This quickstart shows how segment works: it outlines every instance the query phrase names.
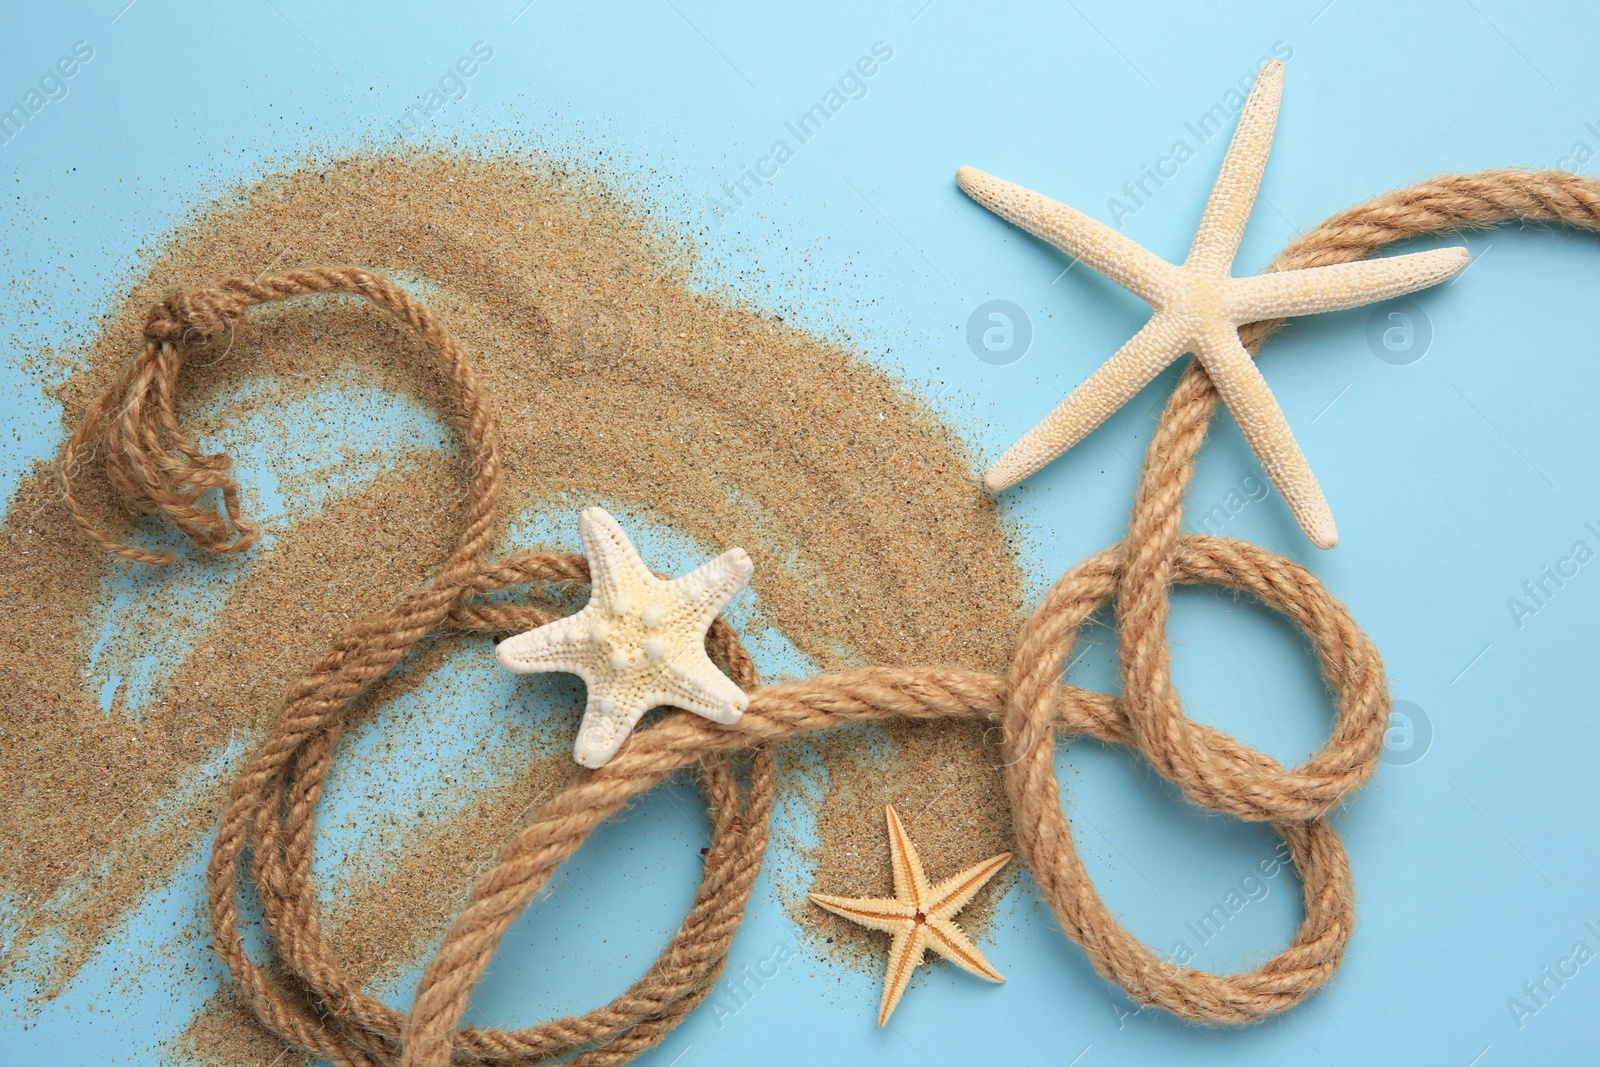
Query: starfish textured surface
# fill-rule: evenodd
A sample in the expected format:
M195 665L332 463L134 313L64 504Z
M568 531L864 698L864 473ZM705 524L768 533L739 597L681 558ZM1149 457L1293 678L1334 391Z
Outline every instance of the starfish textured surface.
M915 967L922 962L929 948L975 975L996 983L1005 981L952 919L1012 857L1006 852L983 861L933 886L929 885L920 858L892 806L886 808L895 894L893 898L849 898L812 893L809 898L824 909L865 927L893 935L877 1025L884 1026L906 990Z
M681 708L722 724L736 723L750 702L748 696L709 659L703 642L716 615L749 582L754 566L744 550L736 547L679 579L666 580L651 573L613 516L597 506L579 514L580 535L591 571L592 591L589 603L577 613L502 641L495 650L499 665L518 673L562 671L580 675L587 687L587 702L574 751L575 761L589 768L601 767L617 752L641 716L652 707L666 705Z
M1337 544L1337 531L1327 502L1277 403L1238 334L1238 327L1254 321L1351 308L1413 292L1454 275L1468 263L1468 249L1461 247L1235 279L1230 271L1261 182L1276 123L1283 83L1283 64L1273 60L1262 68L1247 99L1187 258L1178 266L1167 263L1113 229L1061 203L967 166L957 170L957 181L965 193L997 215L1047 241L1144 299L1155 312L1147 324L1074 392L1006 452L986 474L986 484L997 493L1032 474L1084 438L1170 364L1189 351L1202 363L1261 464L1311 541L1322 549Z

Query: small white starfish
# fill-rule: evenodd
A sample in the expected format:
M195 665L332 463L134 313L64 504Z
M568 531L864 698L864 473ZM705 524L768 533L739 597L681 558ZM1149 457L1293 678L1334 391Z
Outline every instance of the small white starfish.
M1117 231L1063 204L967 166L957 171L958 185L979 204L1075 257L1148 302L1155 314L1138 333L992 466L984 481L997 492L1031 475L1086 436L1179 357L1191 351L1204 366L1248 442L1310 540L1322 549L1337 544L1337 531L1326 500L1267 385L1238 336L1238 326L1255 321L1346 309L1413 292L1453 275L1468 263L1468 250L1460 247L1234 279L1229 273L1255 199L1273 138L1283 83L1283 64L1273 60L1262 68L1247 99L1188 256L1181 266L1168 264Z
M877 1025L883 1027L907 988L913 972L930 949L973 974L996 983L1005 981L952 919L1011 858L1010 852L991 857L930 888L920 857L891 805L886 808L895 896L891 898L850 898L812 893L810 899L823 908L867 928L893 934Z
M601 767L617 752L641 716L655 706L679 707L721 724L735 724L749 704L749 697L709 659L703 642L716 615L749 582L754 566L743 548L735 548L680 578L666 580L651 573L613 516L597 506L579 514L579 532L591 571L592 591L589 603L577 613L499 642L495 656L501 666L518 673L561 671L579 675L587 686L587 702L574 751L575 761L589 768Z

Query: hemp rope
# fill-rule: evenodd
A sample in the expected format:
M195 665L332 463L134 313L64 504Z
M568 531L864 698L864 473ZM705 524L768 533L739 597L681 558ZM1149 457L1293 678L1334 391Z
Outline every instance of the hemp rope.
M431 311L384 278L355 268L297 271L173 294L148 315L143 352L91 407L61 453L62 497L73 521L104 549L130 561L166 565L174 557L122 544L99 529L73 491L85 457L98 458L126 504L168 517L201 549L242 553L260 534L244 517L226 456L201 454L178 427L175 394L187 349L238 327L250 307L312 293L365 296L416 332L439 359L455 390L472 469L466 527L438 574L383 614L353 624L288 692L281 717L234 783L208 871L214 944L262 1025L295 1047L348 1067L442 1067L445 1063L534 1064L577 1054L571 1064L616 1065L655 1045L710 993L725 961L765 853L776 782L771 743L806 732L871 719L975 718L998 723L1019 849L1063 929L1082 946L1096 970L1137 1000L1198 1022L1244 1024L1295 1005L1335 972L1355 921L1349 859L1325 814L1374 772L1390 707L1380 657L1342 605L1303 567L1246 542L1180 533L1182 501L1219 397L1197 361L1183 372L1151 439L1126 538L1060 577L1023 628L1008 677L964 670L869 668L764 689L735 633L719 618L707 639L712 655L752 697L742 721L726 728L687 714L669 714L602 767L543 804L479 881L421 978L409 1015L383 1006L330 961L321 936L311 872L315 809L350 706L424 637L441 632L511 634L551 620L547 608L473 599L515 584L577 585L589 579L582 557L550 553L484 562L501 481L491 416L463 351ZM1083 735L1136 749L1196 805L1270 826L1284 838L1303 885L1305 918L1291 944L1256 971L1225 976L1167 963L1144 946L1108 911L1079 860L1051 761L1059 734ZM714 839L692 907L656 962L624 994L587 1014L517 1031L456 1029L472 990L510 924L598 824L682 768L694 769L709 808ZM1290 618L1311 642L1337 705L1337 722L1324 747L1292 770L1220 731L1187 718L1172 684L1166 631L1171 584L1210 584L1246 593ZM1353 261L1409 237L1522 220L1600 231L1600 183L1563 173L1504 170L1441 178L1381 197L1333 217L1288 246L1269 271ZM1124 697L1082 691L1059 680L1082 622L1115 596ZM247 852L276 959L270 973L244 953L239 926L240 876ZM1252 353L1281 323L1263 321L1240 331ZM220 492L221 513L201 507L202 494ZM749 753L743 776L733 760Z

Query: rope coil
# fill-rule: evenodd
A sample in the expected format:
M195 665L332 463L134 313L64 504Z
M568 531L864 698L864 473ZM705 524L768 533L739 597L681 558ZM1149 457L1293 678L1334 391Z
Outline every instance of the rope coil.
M713 656L753 698L733 728L678 713L641 732L621 754L542 805L480 880L422 976L409 1014L381 1004L332 962L319 928L311 868L316 806L352 703L424 637L439 632L507 634L553 619L545 606L476 599L516 584L587 582L585 560L552 553L485 562L501 480L491 417L464 352L430 310L381 276L352 268L296 271L175 294L150 311L142 353L87 413L61 453L62 494L73 521L103 548L127 560L163 566L174 557L122 544L98 528L73 492L85 455L103 456L107 476L130 507L167 516L201 549L241 553L260 537L242 514L226 456L200 454L177 425L174 397L188 347L237 328L251 307L313 293L357 294L384 308L423 339L452 383L471 463L467 525L437 576L384 613L352 625L288 692L282 716L233 784L207 871L214 944L261 1024L295 1047L348 1067L440 1067L453 1061L527 1066L566 1057L583 1066L621 1064L656 1044L707 996L720 972L764 857L776 784L772 743L810 731L871 719L979 719L998 725L1019 850L1065 932L1082 946L1096 970L1137 1000L1203 1023L1247 1023L1296 1005L1336 971L1355 921L1349 860L1326 814L1373 774L1390 710L1381 659L1344 607L1302 566L1246 542L1180 534L1182 502L1218 396L1198 362L1182 374L1149 446L1125 541L1072 568L1056 582L1023 629L1008 676L958 670L870 668L761 689L749 656L721 619L707 638ZM1105 907L1078 856L1051 762L1058 736L1082 735L1134 749L1197 805L1241 819L1266 822L1284 838L1304 888L1305 918L1290 945L1256 971L1224 976L1168 963L1142 944ZM456 1029L472 990L510 924L603 819L683 768L693 768L710 813L713 841L691 909L656 961L625 993L589 1013L518 1031ZM1220 731L1188 719L1171 681L1167 624L1172 584L1209 584L1245 593L1286 616L1310 639L1338 710L1328 741L1303 766L1287 768ZM1268 269L1294 269L1355 260L1411 236L1524 220L1600 230L1600 184L1565 173L1506 171L1440 178L1345 211L1293 242ZM1083 621L1115 597L1124 696L1119 699L1063 684L1061 674ZM243 951L238 902L247 861L277 959L271 973ZM1253 353L1279 323L1256 323L1240 332ZM203 509L201 495L217 489L221 510Z

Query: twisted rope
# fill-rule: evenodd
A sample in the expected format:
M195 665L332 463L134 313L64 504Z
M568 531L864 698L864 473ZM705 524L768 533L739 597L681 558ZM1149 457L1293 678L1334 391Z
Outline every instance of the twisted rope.
M481 878L424 973L408 1015L382 1005L332 962L319 926L311 868L316 806L350 706L425 636L440 632L510 634L552 620L548 606L478 599L515 584L577 585L589 579L582 557L548 554L484 561L501 478L490 416L464 353L430 311L381 276L350 269L299 271L175 294L150 312L141 354L87 412L61 454L62 493L73 521L106 550L131 561L163 566L174 557L123 544L98 528L73 489L87 458L100 458L119 495L136 510L164 514L200 548L241 553L260 536L242 514L226 456L201 454L178 427L174 397L186 352L200 341L236 330L250 307L316 292L368 298L420 335L451 381L472 466L468 522L438 575L384 613L351 626L288 692L283 715L233 785L208 870L214 944L261 1024L294 1046L348 1067L439 1067L450 1062L620 1064L656 1044L707 996L722 968L764 856L776 783L771 743L811 731L872 719L978 719L998 724L1019 849L1065 932L1082 946L1096 970L1136 999L1198 1022L1244 1024L1295 1005L1336 971L1355 921L1348 856L1325 814L1373 773L1390 710L1381 659L1344 607L1301 566L1246 542L1180 534L1182 501L1219 397L1198 362L1185 370L1154 432L1125 540L1071 569L1057 581L1023 629L1008 676L960 670L869 668L764 689L735 633L719 619L707 639L712 654L753 699L733 728L678 713L637 734L622 753L544 804ZM1104 906L1078 855L1051 764L1056 737L1082 735L1135 749L1192 801L1210 810L1268 824L1283 837L1302 881L1306 916L1290 945L1254 972L1225 976L1169 963L1138 941ZM510 924L595 828L633 797L690 767L708 804L714 839L687 917L647 972L609 1005L517 1032L457 1027L471 992ZM1323 747L1293 769L1186 715L1172 683L1166 631L1172 584L1209 584L1248 594L1287 617L1309 638L1336 703L1337 722ZM1268 269L1294 269L1354 260L1413 236L1522 220L1600 230L1600 184L1565 173L1504 171L1438 179L1342 212L1291 244ZM1121 700L1064 684L1060 676L1084 620L1115 597L1124 695ZM238 898L246 856L278 962L271 974L244 953ZM1264 321L1241 331L1252 353L1280 323ZM201 505L207 490L219 491L220 510ZM733 760L749 755L742 777Z

